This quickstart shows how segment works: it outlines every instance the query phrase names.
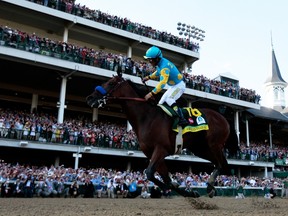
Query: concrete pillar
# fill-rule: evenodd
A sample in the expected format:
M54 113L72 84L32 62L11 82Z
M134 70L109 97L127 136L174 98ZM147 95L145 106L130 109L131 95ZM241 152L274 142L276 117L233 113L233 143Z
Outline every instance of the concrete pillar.
M63 42L66 42L67 44L68 40L68 35L69 31L68 27L66 27L64 28L63 37Z
M236 111L234 115L234 119L235 129L237 135L238 143L239 145L239 136L240 132L239 127L239 111Z
M130 45L127 50L127 58L132 58L132 48Z
M264 177L267 178L268 176L268 169L269 168L265 167L264 172Z
M249 133L249 122L246 118L246 134L247 146L250 146L250 142Z
M272 127L270 122L269 124L269 140L271 150L273 146L272 139Z
M93 123L94 121L98 121L98 115L99 111L98 108L93 108L92 119Z
M33 110L37 109L35 110L37 110L38 102L38 94L33 94L32 97L31 112L32 114Z
M127 164L127 166L126 170L129 171L131 170L131 163L130 160Z
M183 67L183 71L184 73L188 73L189 71L188 70L188 66L187 62L184 62Z
M237 176L240 180L241 176L241 171L239 167L237 167Z
M188 168L188 173L191 173L192 171L192 167L190 165Z
M58 102L58 123L63 123L64 117L64 109L66 108L65 101L66 93L67 79L66 77L62 77L62 81L60 93L60 102Z
M59 167L60 161L60 157L58 155L55 159L54 167L55 165L55 167Z

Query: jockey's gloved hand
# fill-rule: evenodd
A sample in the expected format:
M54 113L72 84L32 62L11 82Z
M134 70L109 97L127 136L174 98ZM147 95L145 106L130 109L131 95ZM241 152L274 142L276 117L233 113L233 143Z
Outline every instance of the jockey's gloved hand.
M143 78L142 81L144 83L149 80L149 76L147 76Z
M154 94L155 95L153 92L149 92L149 93L145 95L145 100L147 100L151 99L155 100Z

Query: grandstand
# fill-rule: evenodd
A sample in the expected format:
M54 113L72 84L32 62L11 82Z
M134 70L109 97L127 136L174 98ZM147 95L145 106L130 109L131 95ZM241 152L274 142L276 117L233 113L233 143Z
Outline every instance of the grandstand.
M160 40L142 32L121 27L103 21L94 20L86 13L63 10L24 0L0 0L0 63L5 72L0 81L0 108L18 109L48 113L55 115L59 125L72 116L80 116L92 122L105 121L126 123L125 114L118 105L110 105L104 108L97 109L88 107L84 98L91 93L94 87L115 74L115 67L110 65L116 61L125 62L121 66L124 76L141 86L141 77L150 72L149 65L143 61L143 54L152 44L162 48L164 56L170 59L181 71L186 72L188 67L200 59L200 52L192 46L186 46L176 41L164 37ZM116 149L96 147L92 147L35 141L25 141L1 138L0 145L0 158L13 162L17 160L25 162L33 154L33 158L29 163L45 163L58 165L63 164L68 166L113 167L121 169L145 169L148 164L147 160L139 149ZM245 100L221 94L215 94L188 87L184 96L188 105L209 107L222 112L229 121L233 121L240 140L243 133L248 136L246 129L247 110L253 109L260 110L260 105L250 100ZM271 162L229 159L230 166L237 171L237 175L256 173L265 176L271 175L275 164ZM204 160L188 155L182 155L178 157L170 157L166 160L176 168L212 171L213 167ZM155 85L152 80L149 88ZM133 62L135 67L129 67Z

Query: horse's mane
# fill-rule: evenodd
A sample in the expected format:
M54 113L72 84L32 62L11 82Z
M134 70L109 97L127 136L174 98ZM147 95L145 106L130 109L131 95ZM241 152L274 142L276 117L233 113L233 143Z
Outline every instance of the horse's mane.
M128 83L139 96L140 97L144 98L144 97L148 92L148 90L146 90L139 88L136 84L131 81L131 80L128 79L126 80Z

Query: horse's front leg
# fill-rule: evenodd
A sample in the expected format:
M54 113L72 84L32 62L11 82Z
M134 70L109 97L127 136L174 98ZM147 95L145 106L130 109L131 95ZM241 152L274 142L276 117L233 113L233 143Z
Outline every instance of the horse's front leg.
M145 171L145 173L147 177L147 179L155 184L161 188L161 190L165 191L171 187L171 180L168 174L168 170L164 160L165 160L165 158L157 156L158 154L155 153L156 151L153 154L153 155L148 166ZM160 174L162 181L161 181L155 177L155 173L156 171Z
M165 188L162 188L163 192L165 195L169 195L171 191L171 189L174 190L178 188L178 183L173 182L167 166L165 162L165 160L162 160L157 167L156 171L157 171L163 181L165 185Z

